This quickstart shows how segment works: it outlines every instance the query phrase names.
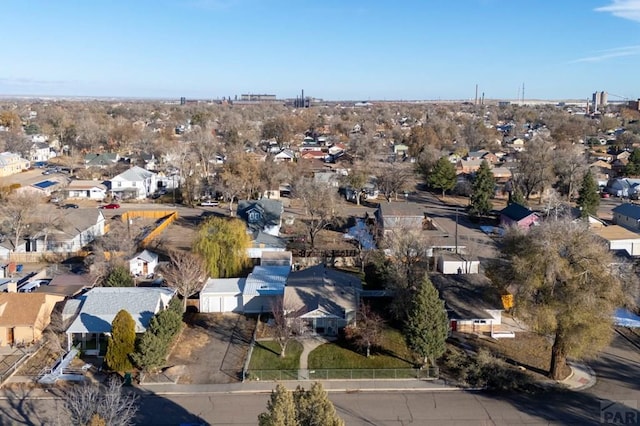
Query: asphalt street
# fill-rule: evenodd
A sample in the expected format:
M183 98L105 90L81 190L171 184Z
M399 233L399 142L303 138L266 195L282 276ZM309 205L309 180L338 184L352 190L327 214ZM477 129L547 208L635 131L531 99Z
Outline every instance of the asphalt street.
M633 424L638 424L640 413L634 409L640 400L640 350L620 336L616 336L610 347L590 363L597 375L597 385L584 392L560 391L534 395L523 394L456 391L407 391L383 392L359 391L330 393L330 397L347 425L544 425L552 424L577 425L600 424L602 411L613 407L635 417ZM218 425L256 425L259 412L265 411L268 395L263 393L226 393L156 395L152 393L143 394L140 401L140 410L136 425L177 425L188 423ZM61 417L62 402L52 397L35 398L27 392L9 394L0 401L0 424L26 424L40 425L51 424Z

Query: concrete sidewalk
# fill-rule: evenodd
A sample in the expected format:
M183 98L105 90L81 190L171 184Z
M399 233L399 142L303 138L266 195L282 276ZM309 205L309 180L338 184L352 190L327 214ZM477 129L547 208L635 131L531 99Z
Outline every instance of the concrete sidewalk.
M565 379L557 382L560 384L566 386L569 390L580 391L585 390L595 385L597 380L595 372L588 365L570 361L568 364L571 369L571 374Z
M137 386L143 390L162 395L199 394L214 393L270 393L279 383L292 390L299 386L307 388L315 381L250 381L242 383L211 385L178 385L164 384ZM462 388L446 385L444 381L438 380L432 381L412 379L408 380L318 380L328 392L334 392L409 391L449 391L462 390Z

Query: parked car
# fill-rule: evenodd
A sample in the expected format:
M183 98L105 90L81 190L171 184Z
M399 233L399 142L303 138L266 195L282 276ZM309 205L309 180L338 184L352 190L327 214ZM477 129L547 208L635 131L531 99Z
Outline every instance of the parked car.
M61 206L61 208L65 209L69 209L71 208L76 209L80 207L77 204L69 203Z
M220 202L216 201L206 200L208 201L203 201L199 204L202 206L218 206Z
M116 203L111 203L98 207L101 209L119 209L120 207L120 205Z

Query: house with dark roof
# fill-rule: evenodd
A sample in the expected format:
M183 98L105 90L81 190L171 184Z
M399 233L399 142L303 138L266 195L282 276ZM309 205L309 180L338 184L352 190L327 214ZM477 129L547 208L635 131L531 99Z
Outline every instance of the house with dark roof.
M354 275L328 268L323 263L302 270L293 272L289 275L284 292L284 301L288 316L302 322L305 331L316 334L336 336L340 330L355 320L359 297L362 286L360 278Z
M444 300L450 324L451 331L456 332L482 334L496 334L503 331L501 328L503 308L500 295L481 275L472 275L456 274L452 275L436 274L431 277L433 283L440 293L440 297ZM502 337L515 337L512 335L500 333Z
M640 230L640 205L633 204L629 203L624 203L612 209L613 221L614 224L619 225L631 230L636 231Z
M85 155L84 160L85 168L95 167L102 168L106 168L110 166L114 165L118 162L120 158L119 154L115 153L93 153Z
M512 203L500 211L500 226L505 227L516 226L522 229L527 229L539 222L539 216L528 208L517 203Z
M423 230L424 221L427 219L425 206L412 202L384 202L380 203L375 213L376 219L380 230L383 234L391 232L395 230Z
M274 236L278 236L282 222L282 215L284 211L284 207L282 202L278 200L266 199L265 198L258 200L242 200L238 201L237 210L237 216L245 221L249 229L253 232L261 231Z

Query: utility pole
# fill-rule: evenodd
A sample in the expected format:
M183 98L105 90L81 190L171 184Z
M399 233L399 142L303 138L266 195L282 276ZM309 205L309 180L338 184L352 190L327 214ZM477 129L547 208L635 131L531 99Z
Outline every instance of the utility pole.
M458 207L456 207L455 214L455 254L458 254Z

